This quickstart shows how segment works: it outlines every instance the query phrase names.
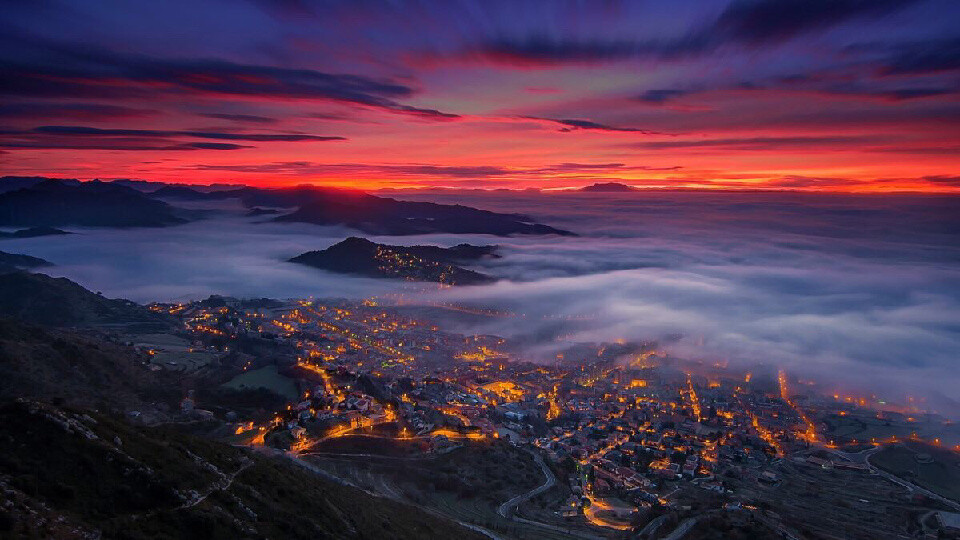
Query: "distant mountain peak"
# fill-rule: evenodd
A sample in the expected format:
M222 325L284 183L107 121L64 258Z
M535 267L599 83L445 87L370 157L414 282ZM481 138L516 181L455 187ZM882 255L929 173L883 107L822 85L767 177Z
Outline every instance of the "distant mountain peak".
M25 187L0 194L0 226L56 227L68 225L102 227L161 227L185 222L176 213L175 209L166 203L152 198L132 188L107 182L93 181L75 184L57 179L46 179Z
M0 238L31 238L45 236L68 235L73 234L53 227L37 226L14 231L12 232L0 232Z
M0 315L19 319L31 323L54 326L84 326L105 323L144 323L167 324L164 317L128 300L107 298L86 289L80 285L65 278L54 278L44 274L21 271L0 273ZM43 266L47 262L37 258L40 263L32 266ZM20 254L13 257L26 257Z
M640 190L632 186L617 182L607 182L605 183L595 183L589 186L586 186L579 189L580 192L608 193L627 192L635 192Z
M52 266L51 262L40 258L22 254L17 254L0 251L0 273L4 273L47 266Z

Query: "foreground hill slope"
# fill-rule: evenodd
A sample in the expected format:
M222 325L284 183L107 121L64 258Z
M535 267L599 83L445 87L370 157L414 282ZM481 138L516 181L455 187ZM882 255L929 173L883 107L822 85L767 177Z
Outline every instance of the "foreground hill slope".
M53 265L50 262L40 258L22 254L9 253L0 251L0 273L14 272L23 269L31 269Z
M132 348L94 336L36 326L0 317L0 401L22 398L64 402L72 406L118 411L144 410L146 401L176 402L180 393L174 382L162 380L163 375L146 369L143 363L148 359Z
M0 496L0 538L118 539L211 539L362 538L367 539L438 538L478 539L484 537L451 521L424 512L415 507L380 498L313 471L287 458L186 435L176 422L153 427L130 422L126 413L160 404L176 404L183 392L177 375L146 369L145 355L94 330L75 331L37 326L0 318ZM69 281L68 289L81 287Z
M377 497L310 472L283 458L269 457L244 449L186 436L171 429L134 426L110 417L21 400L0 405L0 488L7 503L0 511L0 536L47 538L121 538L125 539L352 538L381 539L422 538L452 538L471 540L483 537L450 521L434 517L414 507Z
M15 318L25 322L55 326L81 326L99 324L144 323L166 324L165 318L136 303L120 299L109 299L94 293L65 278L55 278L42 274L18 271L0 274L0 315Z

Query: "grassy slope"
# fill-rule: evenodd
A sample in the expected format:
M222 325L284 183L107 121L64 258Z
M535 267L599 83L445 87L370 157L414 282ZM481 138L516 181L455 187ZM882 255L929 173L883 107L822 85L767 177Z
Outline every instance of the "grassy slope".
M0 318L0 400L22 397L47 401L62 397L68 405L105 409L126 410L143 406L143 400L175 402L179 392L172 381L163 381L163 375L147 371L142 365L144 360L133 349L95 337L74 332L49 329Z
M950 451L919 443L909 442L902 445L887 446L879 452L870 457L872 464L900 477L904 478L940 495L951 499L960 501L960 458ZM933 463L920 463L917 459L917 455L924 453L930 455L933 459Z
M79 326L121 322L126 323L137 322L161 325L168 323L166 318L130 301L118 299L109 299L96 294L65 278L53 278L43 274L23 272L13 272L0 275L0 314L26 322L54 326Z
M305 458L322 468L371 490L388 493L430 508L435 508L444 514L494 530L510 538L551 538L541 529L524 526L500 517L496 512L500 504L516 495L530 490L544 482L542 473L529 454L502 441L471 441L463 447L444 454L392 459L389 451L373 452L388 456L382 459L334 457L318 455ZM341 451L367 453L372 445L359 443L359 437L351 437L352 444L332 446L322 449L329 452Z
M406 505L372 497L368 494L321 478L281 459L261 456L249 451L183 435L170 430L135 427L105 416L91 416L28 401L0 406L0 488L15 504L0 511L0 536L71 537L71 533L100 530L106 538L224 538L451 538L472 539L480 536L449 521L438 519ZM208 496L196 505L189 504L198 494Z

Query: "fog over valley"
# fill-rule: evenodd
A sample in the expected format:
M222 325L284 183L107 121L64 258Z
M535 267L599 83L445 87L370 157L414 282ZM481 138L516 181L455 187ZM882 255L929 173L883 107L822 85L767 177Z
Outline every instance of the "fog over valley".
M3 250L37 256L55 263L43 272L69 278L109 297L125 297L139 302L192 300L214 294L242 297L386 297L484 307L512 312L515 318L488 318L461 331L521 338L531 359L549 361L570 342L669 340L668 352L687 358L784 366L858 388L885 389L897 382L899 394L924 391L938 408L956 406L957 356L960 345L960 243L960 205L955 198L920 196L887 197L778 194L637 193L625 195L557 193L447 192L391 193L398 199L458 203L496 211L527 214L543 223L577 232L577 237L440 234L367 237L376 242L397 245L499 245L502 258L483 259L468 266L501 280L491 285L440 288L433 284L345 276L285 262L298 254L330 246L357 232L344 227L264 222L264 217L246 217L230 204L189 203L192 213L205 209L203 219L172 227L121 229L70 228L72 235L5 240Z

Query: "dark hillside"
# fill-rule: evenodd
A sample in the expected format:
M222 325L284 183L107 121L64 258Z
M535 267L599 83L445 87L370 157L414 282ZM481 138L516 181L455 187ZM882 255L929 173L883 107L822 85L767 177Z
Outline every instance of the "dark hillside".
M119 538L123 539L360 538L370 539L449 538L468 540L485 538L452 522L429 515L416 508L377 497L314 474L282 458L270 458L247 450L187 436L169 429L136 427L106 416L64 409L32 402L15 402L0 406L0 487L8 504L0 510L0 536L34 538Z

